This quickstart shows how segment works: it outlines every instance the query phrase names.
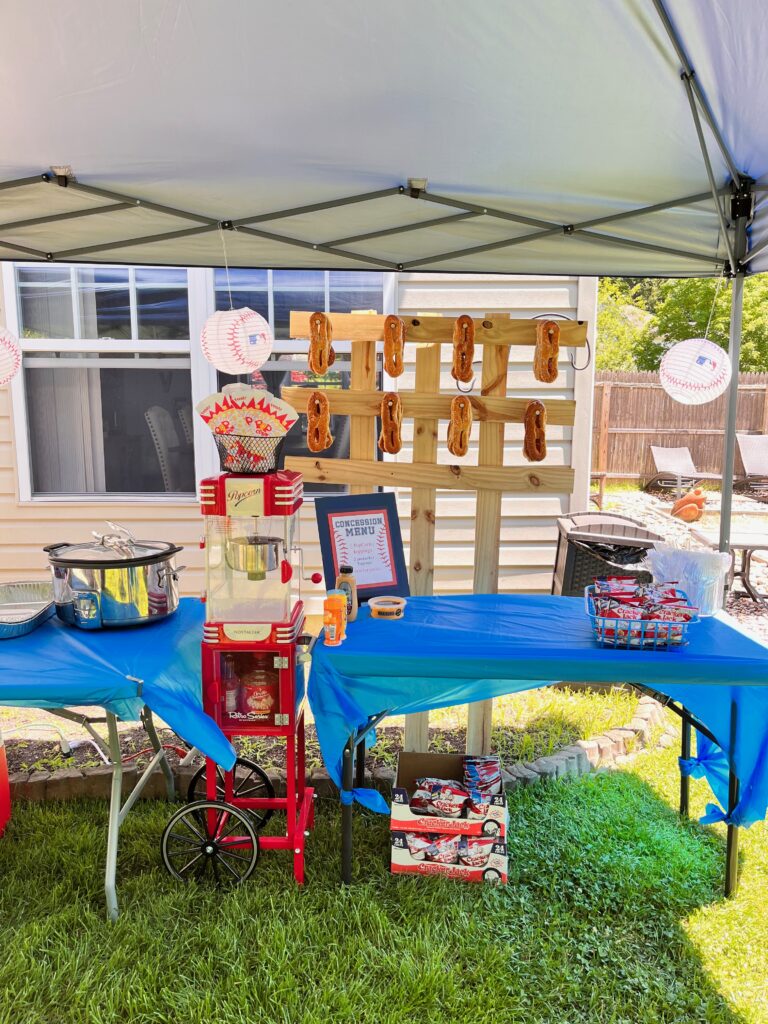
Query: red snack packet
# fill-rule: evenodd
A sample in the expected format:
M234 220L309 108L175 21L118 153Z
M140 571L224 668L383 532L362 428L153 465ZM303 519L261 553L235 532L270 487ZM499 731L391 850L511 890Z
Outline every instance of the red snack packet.
M432 840L424 836L413 833L406 833L405 837L408 846L409 852L413 859L421 861L425 859L426 852L432 845Z
M488 862L495 840L488 837L475 837L461 836L458 852L460 864L471 867L482 867Z
M458 860L458 853L460 836L442 835L431 836L432 842L430 846L425 852L425 859L432 862L444 864L456 864Z

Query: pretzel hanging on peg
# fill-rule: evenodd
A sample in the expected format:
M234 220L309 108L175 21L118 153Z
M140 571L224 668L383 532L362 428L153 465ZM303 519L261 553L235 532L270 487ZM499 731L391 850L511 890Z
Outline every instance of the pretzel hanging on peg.
M542 462L546 457L547 452L546 439L546 410L543 403L537 400L528 403L524 415L524 425L525 431L523 449L523 455L529 462Z
M308 359L309 367L312 373L321 376L326 373L335 360L335 352L332 346L332 328L330 319L325 313L315 312L310 315L309 325L310 329L310 343Z
M313 391L308 400L307 407L308 426L307 433L307 444L310 451L315 452L321 452L331 447L334 440L330 430L330 412L328 399L326 395L318 391Z
M387 373L392 377L397 377L401 375L404 369L403 356L405 337L405 325L402 319L394 315L388 315L385 320L384 327L384 366Z
M447 446L450 453L461 458L467 454L473 417L472 407L469 398L459 394L451 401L451 410L447 441Z
M546 320L537 322L536 333L536 345L533 363L534 378L545 383L552 383L558 378L558 364L560 327L556 320Z
M401 431L402 419L402 403L398 394L391 392L385 394L381 404L380 412L382 424L378 444L380 450L389 454L396 454L400 452L402 445Z
M474 355L474 343L475 331L474 322L469 315L461 315L455 320L453 335L453 364L451 372L452 377L459 382L470 383L474 375L472 366Z

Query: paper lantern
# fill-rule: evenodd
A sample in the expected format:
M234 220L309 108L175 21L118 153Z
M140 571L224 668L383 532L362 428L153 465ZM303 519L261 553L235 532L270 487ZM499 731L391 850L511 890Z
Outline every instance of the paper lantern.
M18 339L7 330L0 328L0 386L5 386L13 379L21 367L22 355Z
M273 336L268 323L259 313L245 307L237 310L225 310L214 313L205 323L201 336L201 346L205 358L221 372L236 375L252 372L259 369L267 360L273 348Z
M731 379L731 363L728 354L718 345L704 338L691 338L676 344L665 353L660 366L660 381L665 391L677 402L688 405L698 405L708 403L724 393Z

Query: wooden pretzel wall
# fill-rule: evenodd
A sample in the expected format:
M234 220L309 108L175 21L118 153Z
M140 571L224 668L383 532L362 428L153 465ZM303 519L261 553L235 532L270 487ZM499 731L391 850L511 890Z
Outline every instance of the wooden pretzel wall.
M330 414L350 416L350 459L325 459L314 456L286 458L286 468L301 472L307 482L349 484L351 493L364 493L379 485L411 489L411 517L409 576L413 595L432 594L434 566L436 490L473 491L477 494L474 592L497 593L502 493L571 493L574 480L574 469L540 463L514 467L504 466L504 423L521 423L530 400L507 397L507 374L510 346L534 346L538 321L493 314L474 320L474 344L482 349L480 394L468 394L479 439L478 465L439 465L437 459L452 401L458 391L440 392L441 345L452 344L454 320L448 317L404 317L406 344L415 346L415 385L412 391L398 390L404 418L414 419L412 462L378 461L375 427L384 393L376 391L376 349L383 344L385 316L365 314L331 314L333 337L351 342L351 379L349 391L317 388L327 397ZM490 745L492 700L469 705L467 751L475 753L488 752ZM574 425L575 401L546 397L547 384L537 384L546 403L548 425L569 426ZM427 750L428 741L428 712L406 719L406 749ZM587 323L568 321L559 323L561 347L586 345ZM290 313L290 336L299 339L310 338L309 311ZM301 387L283 387L282 397L303 413L312 390Z

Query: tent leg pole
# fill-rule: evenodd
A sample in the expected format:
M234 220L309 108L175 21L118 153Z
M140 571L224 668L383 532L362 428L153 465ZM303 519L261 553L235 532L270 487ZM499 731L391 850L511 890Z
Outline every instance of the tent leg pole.
M680 778L680 788L679 811L681 817L688 818L689 812L690 776L681 773ZM690 722L683 718L682 725L681 754L681 758L685 760L689 759L691 755L691 745L692 731Z
M352 877L353 802L342 804L341 812L342 824L342 884L351 885ZM351 791L353 787L353 760L355 752L355 736L350 736L343 753L342 777L342 790L351 797Z
M729 353L732 369L732 375L729 387L723 454L719 550L727 553L730 549L731 521L736 440L740 353L742 336L744 269L740 264L734 270L729 338ZM737 216L736 223L735 253L737 260L741 260L746 253L748 216Z
M726 872L724 894L726 898L736 894L739 882L738 859L738 851L739 831L737 826L729 822L727 827L726 850ZM735 754L737 739L737 710L736 703L732 700L731 705L730 740L730 749L729 753L731 769L729 775L728 815L732 817L739 800L739 780L735 770Z

